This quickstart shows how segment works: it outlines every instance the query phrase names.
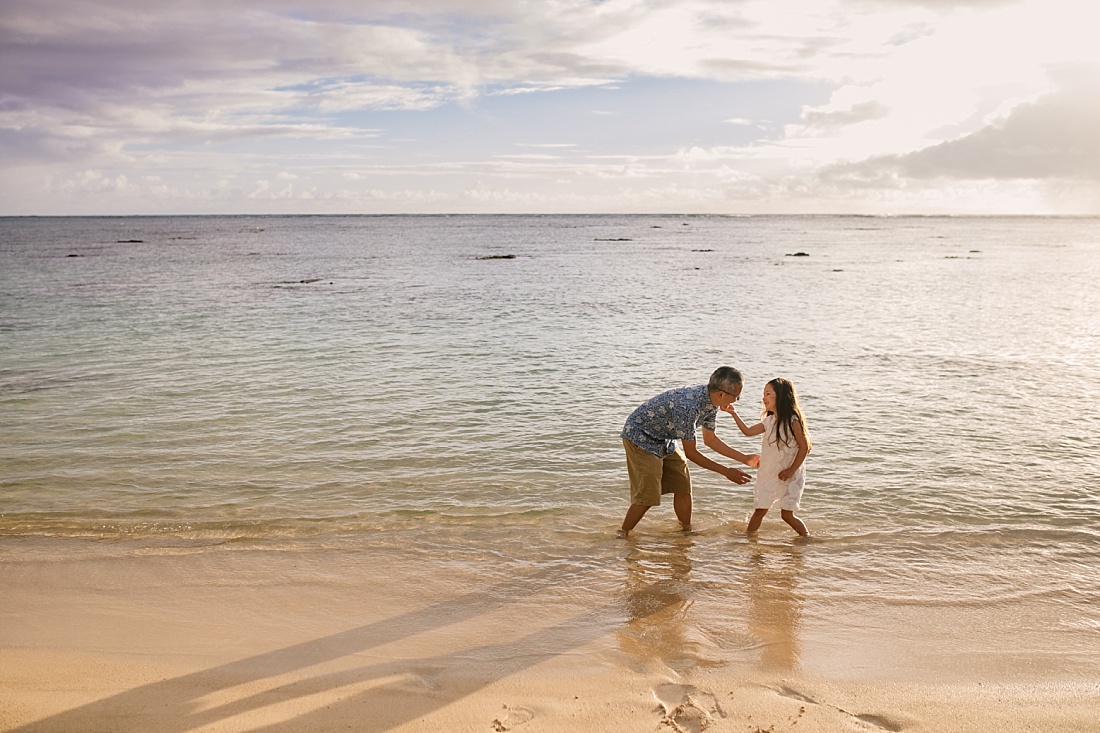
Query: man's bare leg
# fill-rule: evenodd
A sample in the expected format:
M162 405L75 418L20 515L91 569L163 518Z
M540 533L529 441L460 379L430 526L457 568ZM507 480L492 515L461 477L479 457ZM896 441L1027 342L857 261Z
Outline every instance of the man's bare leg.
M630 531L634 528L649 509L649 506L636 504L632 504L628 509L620 532L624 534Z
M692 495L688 492L673 493L673 502L676 515L682 526L685 531L690 530L691 526L692 506Z

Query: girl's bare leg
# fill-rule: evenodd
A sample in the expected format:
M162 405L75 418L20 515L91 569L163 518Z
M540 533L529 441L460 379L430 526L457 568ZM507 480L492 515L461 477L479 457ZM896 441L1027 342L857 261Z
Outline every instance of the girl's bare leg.
M799 518L795 516L794 512L789 510L781 510L781 518L796 531L801 536L808 536L808 531L804 523Z
M764 517L767 513L769 509L762 509L758 508L754 512L749 522L746 532L748 534L753 534L757 532L761 524Z

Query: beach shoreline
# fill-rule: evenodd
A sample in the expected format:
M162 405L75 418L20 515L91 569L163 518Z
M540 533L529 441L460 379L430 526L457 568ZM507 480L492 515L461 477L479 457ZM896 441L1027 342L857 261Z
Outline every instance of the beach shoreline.
M55 731L487 731L628 730L737 731L1088 731L1100 714L1100 685L1088 677L1088 664L1063 668L1040 655L1002 668L987 663L939 680L916 660L911 676L900 672L905 666L872 659L852 674L833 674L811 660L822 640L782 621L749 620L755 643L723 655L704 627L687 622L687 614L705 612L661 582L573 593L563 581L569 570L553 566L506 581L478 583L476 571L456 586L450 568L407 564L394 573L381 572L383 555L354 560L318 549L313 552L206 552L14 561L9 551L0 565L0 583L5 589L0 654L0 730L24 733ZM760 608L780 615L785 600L771 597Z
M5 367L0 371L0 729L23 731L596 730L762 730L1082 730L1100 719L1100 518L1095 316L1100 220L1052 218L550 216L442 217L118 217L11 219L0 222ZM722 363L745 374L744 416L753 415L765 381L780 375L795 381L814 441L800 513L814 538L803 544L773 511L753 541L745 536L754 493L710 471L692 469L693 532L682 532L668 503L648 513L627 541L614 538L630 499L620 432L629 413L658 391L702 382ZM742 452L759 449L723 414L717 432ZM798 293L798 308L771 308L762 293Z

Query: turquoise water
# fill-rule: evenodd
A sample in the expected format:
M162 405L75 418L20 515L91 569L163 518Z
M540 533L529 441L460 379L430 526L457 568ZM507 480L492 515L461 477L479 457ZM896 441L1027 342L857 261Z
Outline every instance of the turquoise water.
M675 587L687 559L693 579L733 586L755 572L830 606L946 604L1001 609L1024 629L1061 631L1064 646L1096 645L1100 621L1100 223L1098 219L616 216L0 218L0 562L88 553L197 552L231 548L372 548L460 564L503 558L501 576L563 561L622 581L624 564ZM765 381L780 374L796 383L815 442L801 514L817 540L799 546L778 518L769 518L756 546L741 537L752 491L696 469L696 533L684 541L667 506L644 519L630 558L611 540L628 504L619 430L633 407L661 390L701 382L722 363L741 368L747 380L741 415L752 416ZM758 449L721 414L718 432L741 451Z

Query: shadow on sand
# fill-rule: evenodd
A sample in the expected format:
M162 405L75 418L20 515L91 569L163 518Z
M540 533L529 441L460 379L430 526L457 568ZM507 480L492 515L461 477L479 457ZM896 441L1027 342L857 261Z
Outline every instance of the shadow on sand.
M258 732L346 729L386 731L432 713L506 677L577 648L609 632L609 619L620 614L611 603L516 639L469 648L432 657L392 660L338 671L309 673L304 670L495 611L565 582L577 582L577 573L553 567L527 576L479 590L382 621L186 675L138 687L14 729L13 733L134 732L180 733L218 724ZM291 714L271 715L270 707L328 693L321 708L301 713L302 704ZM431 675L444 679L447 684L432 684ZM298 674L281 683L275 677ZM248 717L228 723L237 716Z

